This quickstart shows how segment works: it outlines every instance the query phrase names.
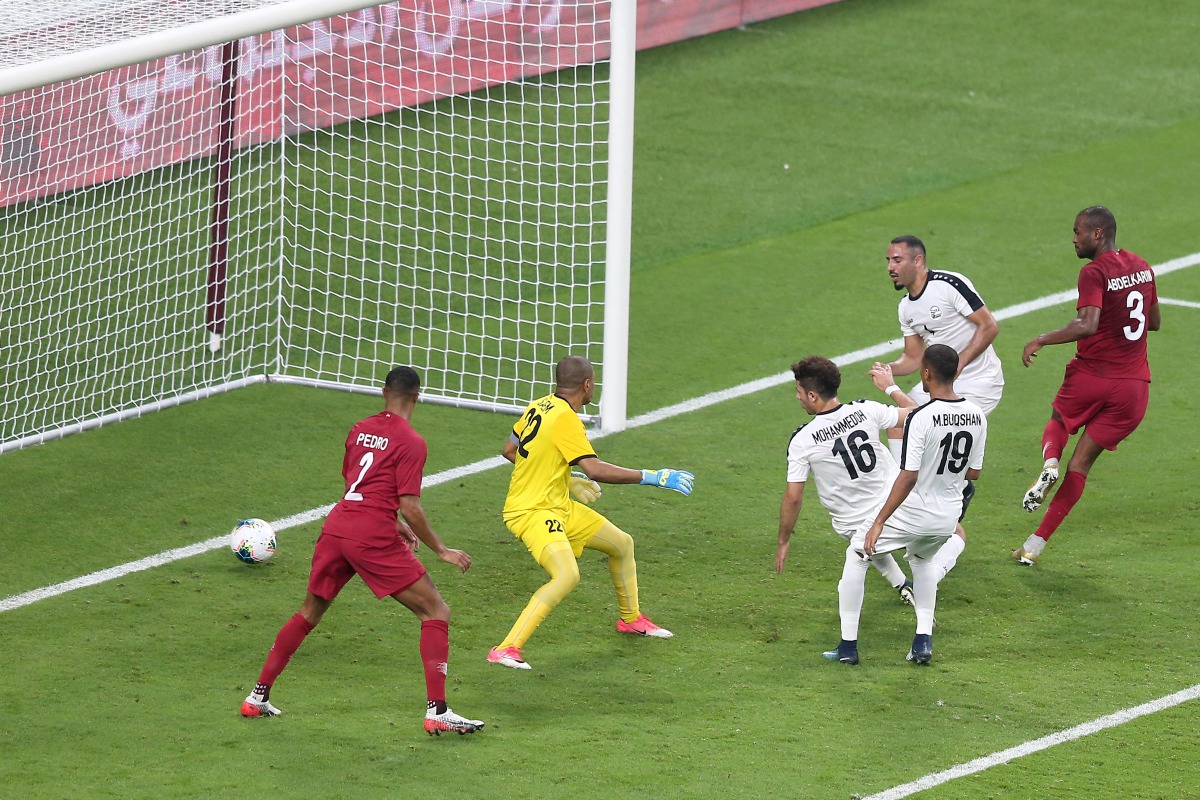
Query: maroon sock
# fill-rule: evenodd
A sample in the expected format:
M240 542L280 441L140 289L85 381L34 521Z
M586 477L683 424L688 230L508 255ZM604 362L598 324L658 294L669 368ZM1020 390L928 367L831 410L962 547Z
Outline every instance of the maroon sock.
M1062 420L1052 417L1045 426L1042 441L1042 452L1044 461L1051 458L1060 459L1070 436Z
M1072 471L1068 471L1058 488L1035 534L1044 540L1048 540L1070 512L1083 493L1087 479L1085 474Z
M448 621L431 619L422 622L420 640L420 653L423 664L427 688L427 698L430 703L435 703L437 712L442 713L446 706L446 694L445 687L447 678L449 645L448 636Z
M281 628L272 646L260 675L258 683L270 687L275 681L306 637L315 628L301 614L296 613Z

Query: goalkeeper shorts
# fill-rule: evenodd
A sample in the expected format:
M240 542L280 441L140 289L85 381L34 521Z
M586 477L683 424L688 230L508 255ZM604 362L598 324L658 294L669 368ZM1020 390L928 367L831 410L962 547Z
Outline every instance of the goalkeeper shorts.
M584 504L570 500L565 508L537 509L504 516L504 520L511 533L523 542L536 561L540 562L542 553L547 545L555 541L565 541L569 543L576 558L580 557L583 550L591 539L607 521L605 517Z

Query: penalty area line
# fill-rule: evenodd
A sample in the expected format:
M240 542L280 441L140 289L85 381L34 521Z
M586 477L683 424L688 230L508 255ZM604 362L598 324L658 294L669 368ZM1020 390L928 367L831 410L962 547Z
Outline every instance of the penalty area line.
M1086 722L1081 724L947 769L892 788L880 793L864 796L861 800L900 800L958 778L966 777L1029 755L1121 725L1141 717L1173 707L1200 697L1200 683L1166 696Z
M95 572L70 580L0 599L0 614L46 599L207 552L227 545L227 537L219 536L188 546L174 549L121 565ZM627 421L626 429L638 428L788 383L793 377L790 370L697 397L631 418ZM486 471L508 464L501 456L494 456L427 476L422 487L429 487ZM1077 297L1076 289L1049 295L993 312L997 320L1012 318L1066 302ZM893 339L873 346L843 354L832 359L839 366L875 359L900 349L903 343L901 339ZM334 504L314 508L270 523L278 531L315 521L327 515ZM1200 253L1193 253L1153 267L1157 277L1200 264ZM589 435L592 440L603 438L606 433L594 432Z

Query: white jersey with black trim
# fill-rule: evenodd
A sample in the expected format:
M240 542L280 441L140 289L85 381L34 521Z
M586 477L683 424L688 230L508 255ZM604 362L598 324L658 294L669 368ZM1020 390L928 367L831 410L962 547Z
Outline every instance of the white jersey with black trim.
M967 482L966 474L969 469L982 469L987 438L987 419L979 406L964 398L951 401L935 399L911 411L905 421L899 469L919 472L914 488L886 522L889 527L915 534L952 534L963 509L963 492Z
M820 501L830 514L833 527L839 535L849 538L865 519L874 517L887 495L897 472L896 464L887 447L880 442L879 431L899 424L898 408L869 400L858 400L815 415L814 419L797 429L789 442L787 457L787 482L792 483L806 482L810 472L814 475Z
M930 269L926 283L920 294L915 297L906 293L899 303L898 314L902 336L919 335L926 345L945 344L960 353L965 349L977 328L967 317L985 305L969 279L958 273ZM955 381L956 391L961 394L971 394L959 388L960 383L978 385L981 394L999 394L995 391L987 391L986 387L1003 387L1004 381L1001 362L993 347L989 347L966 366Z

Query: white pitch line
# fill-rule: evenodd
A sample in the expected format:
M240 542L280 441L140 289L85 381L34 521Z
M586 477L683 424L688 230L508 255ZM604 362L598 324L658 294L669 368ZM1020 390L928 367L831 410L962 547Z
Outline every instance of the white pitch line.
M1143 704L1108 715L956 766L940 772L930 774L909 783L894 787L883 792L863 797L862 800L899 800L950 781L1008 763L1016 759L1123 724L1143 716L1161 711L1200 697L1200 684L1188 688Z
M170 550L135 561L27 592L0 599L0 613L73 591L227 546L226 536L219 536L189 546ZM627 421L627 429L640 427L788 383L792 378L791 372L787 371L707 394L634 417ZM423 480L423 487L429 487L497 468L507 463L501 456L494 456L428 476ZM998 320L1016 317L1072 300L1077 296L1076 290L1069 290L1005 308L993 313ZM835 357L834 362L842 366L876 358L895 351L902 346L902 340L896 339ZM272 526L278 531L315 521L327 515L331 507L332 503L271 522ZM1200 252L1162 263L1153 269L1158 276L1200 264ZM596 432L589 435L594 441L607 434Z
M1178 306L1190 308L1200 309L1200 303L1196 302L1159 297L1159 303L1161 304Z

